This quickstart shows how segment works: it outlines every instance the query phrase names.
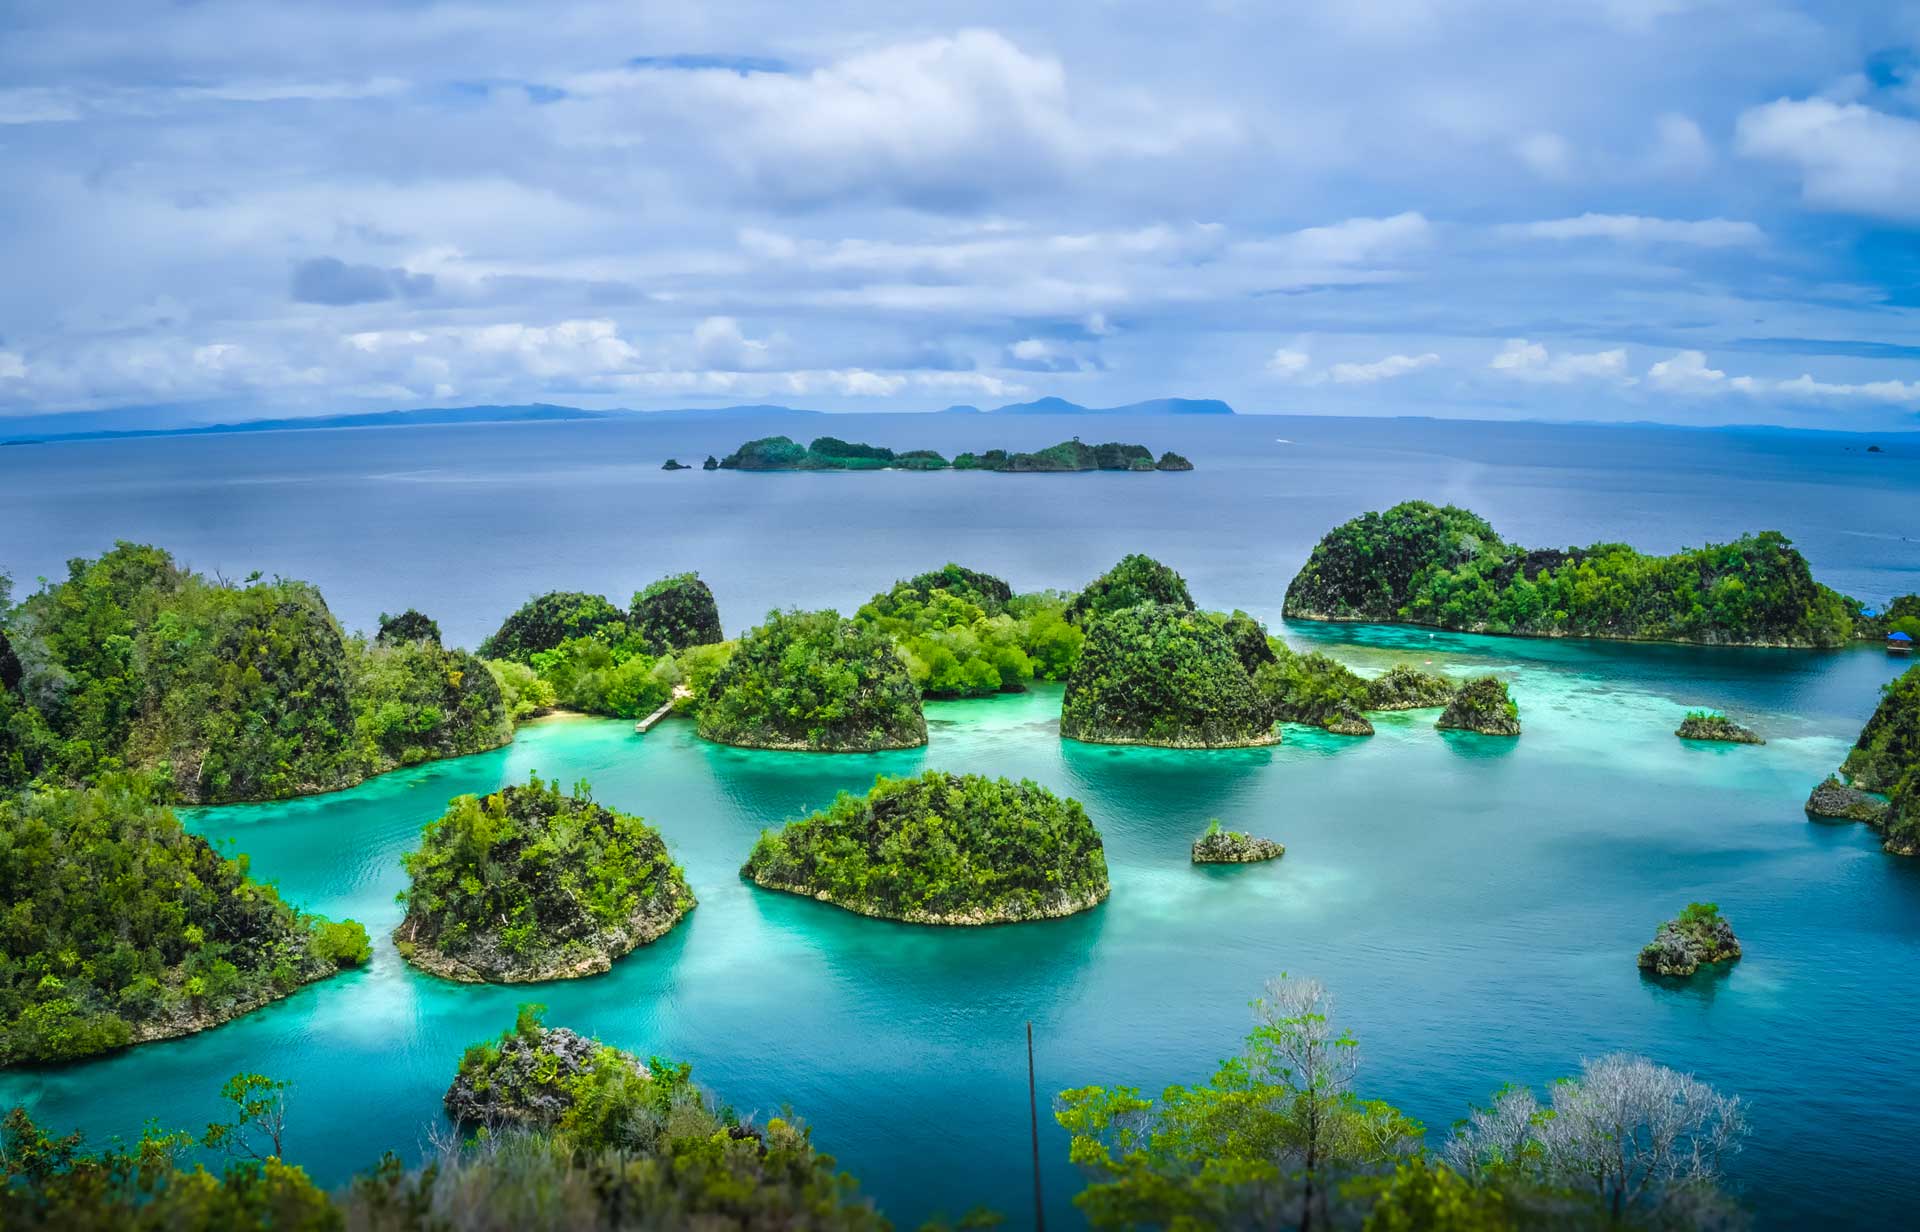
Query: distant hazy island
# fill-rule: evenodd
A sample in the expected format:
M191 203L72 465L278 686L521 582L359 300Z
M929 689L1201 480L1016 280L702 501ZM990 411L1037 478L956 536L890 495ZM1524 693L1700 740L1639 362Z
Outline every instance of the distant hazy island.
M785 435L750 440L719 461L719 469L755 471L883 470L983 470L1008 473L1054 473L1094 471L1188 471L1194 469L1190 460L1168 450L1157 459L1146 446L1113 442L1089 446L1077 438L1034 452L1012 452L1000 449L961 453L951 461L936 451L924 449L900 451L822 435L804 447Z
M1108 875L1101 838L1078 801L1063 799L1034 783L930 771L913 778L879 778L865 797L842 792L828 809L762 834L741 873L762 887L819 899L861 914L922 924L980 925L1062 917L1092 908L1108 896Z
M1464 509L1414 501L1352 519L1325 535L1288 589L1282 613L1290 619L1408 623L1466 632L1781 647L1837 647L1855 639L1867 626L1858 603L1813 580L1807 561L1783 535L1771 530L1666 556L1646 555L1617 542L1562 549L1530 549L1505 542L1485 520Z

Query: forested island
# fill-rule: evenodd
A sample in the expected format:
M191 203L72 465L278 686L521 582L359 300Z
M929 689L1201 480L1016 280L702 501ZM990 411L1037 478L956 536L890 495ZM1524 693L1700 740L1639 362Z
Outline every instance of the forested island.
M1698 710L1688 712L1674 734L1682 739L1713 742L1756 744L1764 744L1765 740L1750 729L1717 712Z
M1190 858L1193 864L1238 864L1262 862L1282 857L1285 850L1283 845L1270 839L1254 836L1246 832L1226 830L1216 818L1192 845Z
M1352 519L1325 535L1288 588L1283 611L1288 619L1407 623L1466 632L1787 647L1836 647L1860 635L1860 604L1813 580L1807 562L1785 537L1772 530L1663 557L1646 555L1622 544L1598 544L1583 548L1529 549L1505 542L1485 520L1464 509L1413 501Z
M462 1127L496 1132L513 1127L549 1130L577 1128L582 1118L596 1115L594 1104L651 1083L654 1075L635 1055L599 1043L569 1029L545 1026L538 1005L522 1005L515 1024L494 1042L475 1043L466 1049L442 1102L450 1119ZM663 1076L671 1081L670 1067L663 1066Z
M17 679L0 691L0 790L33 781L76 784L120 770L146 777L164 797L194 804L286 798L347 787L396 766L495 748L511 739L511 721L498 685L479 658L441 647L432 621L410 612L373 639L344 636L317 590L302 582L254 577L235 585L182 569L161 549L122 542L97 560L73 559L64 580L49 583L4 617Z
M927 449L900 451L823 435L804 447L789 437L777 436L748 441L719 461L718 468L749 471L972 470L1012 473L1057 473L1095 471L1193 471L1191 461L1169 450L1157 459L1146 446L1111 442L1091 446L1076 438L1032 453L992 449L981 453L963 452L950 461L944 455Z
M867 752L925 745L927 733L919 689L891 639L871 626L845 619L835 612L775 612L743 638L712 680L698 712L698 732L704 739L750 748L830 752Z
M1884 687L1881 700L1840 768L1840 776L1832 776L1814 789L1805 809L1811 816L1870 823L1881 831L1884 849L1893 855L1920 855L1920 665L1915 665Z
M889 637L905 660L911 677L925 699L970 697L1021 691L1034 679L1062 681L1078 659L1084 634L1068 617L1068 598L1052 591L1016 596L1004 580L951 562L943 567L899 582L861 607L852 619Z
M1077 801L1061 798L1036 783L930 771L915 778L879 778L864 797L842 792L827 809L762 834L741 873L764 888L810 897L865 915L922 924L983 925L1062 917L1092 908L1108 896L1108 876L1101 837Z
M443 816L426 827L420 849L405 858L410 884L402 896L408 911L392 937L407 961L438 976L465 982L514 983L578 977L608 971L612 960L667 933L696 902L658 832L641 819L597 804L588 796L566 794L535 776L524 786L510 786L483 797L457 796Z
M301 913L283 902L273 888L250 879L246 858L222 858L203 838L186 833L172 811L154 801L148 783L126 776L108 776L95 788L31 790L0 798L0 1022L0 1065L68 1060L210 1028L369 958L370 946L363 926Z
M1518 736L1521 732L1518 705L1512 701L1506 682L1494 676L1483 676L1461 683L1435 724L1436 728L1470 731L1485 735L1507 737Z

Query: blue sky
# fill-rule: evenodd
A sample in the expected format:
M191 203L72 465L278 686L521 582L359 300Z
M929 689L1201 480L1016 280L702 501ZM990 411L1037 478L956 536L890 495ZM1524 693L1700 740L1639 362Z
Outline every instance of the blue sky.
M642 408L775 401L838 410L925 410L1054 394L1097 405L1164 395L1223 397L1245 411L1643 420L1880 429L1920 423L1920 5L1759 0L1191 0L1187 3L550 3L14 3L0 20L0 415L136 407L151 421L528 400Z

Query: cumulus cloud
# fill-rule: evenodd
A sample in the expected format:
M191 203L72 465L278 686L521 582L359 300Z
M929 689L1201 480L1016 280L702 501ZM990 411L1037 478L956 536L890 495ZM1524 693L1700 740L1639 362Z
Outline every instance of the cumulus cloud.
M1737 121L1736 146L1743 155L1789 163L1798 168L1804 197L1810 204L1851 212L1905 219L1920 218L1920 120L1889 114L1859 103L1812 98L1800 100L1782 99L1745 111Z
M769 343L763 340L750 339L744 335L737 320L727 316L713 316L702 320L695 328L693 338L696 353L701 363L710 368L740 371L766 367L769 357Z
M1297 378L1306 373L1311 363L1311 357L1306 351L1290 347L1282 347L1275 350L1266 363L1266 370L1270 373L1288 379Z
M1748 375L1730 376L1724 371L1710 366L1703 351L1685 350L1648 368L1647 383L1665 392L1693 396L1703 396L1735 393L1784 399L1827 402L1859 400L1899 405L1920 403L1920 381L1884 380L1865 382L1834 382L1818 380L1807 373L1792 379L1768 379Z
M1369 363L1342 362L1332 365L1328 370L1328 376L1333 382L1341 384L1370 384L1403 376L1439 362L1439 354L1425 353L1417 355L1394 354Z
M1627 243L1659 243L1692 245L1711 248L1756 245L1765 241L1765 233L1756 225L1747 221L1716 218L1701 220L1678 220L1637 215L1587 213L1579 216L1519 224L1509 230L1525 237L1548 240L1604 239Z
M334 257L320 257L300 262L294 268L291 281L291 298L297 302L331 306L345 306L432 294L435 286L434 276L427 274L416 274L402 268L382 268L370 265L348 264Z
M1489 367L1511 377L1528 380L1562 384L1582 380L1629 381L1627 352L1622 347L1598 352L1551 354L1546 346L1521 338L1508 340L1501 351L1492 358Z

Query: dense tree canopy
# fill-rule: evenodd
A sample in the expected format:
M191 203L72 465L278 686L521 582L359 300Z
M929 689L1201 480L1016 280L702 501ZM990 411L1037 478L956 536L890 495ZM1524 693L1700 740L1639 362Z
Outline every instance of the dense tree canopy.
M498 747L512 741L513 719L498 682L482 660L462 650L442 649L436 636L408 640L383 638L371 643L357 637L348 640L347 650L360 760L371 774L441 758L460 756Z
M725 640L716 601L709 586L694 573L684 573L660 579L634 595L630 609L630 625L653 655L664 655L691 647L718 643Z
M1136 553L1127 556L1080 591L1069 606L1066 617L1074 623L1084 625L1090 620L1109 613L1147 603L1171 605L1193 611L1195 605L1183 578L1169 567L1148 556Z
M699 733L705 739L748 747L825 751L869 751L926 744L926 728L918 687L890 639L876 628L844 619L835 612L775 612L738 642L732 656L713 678L699 713Z
M515 982L587 975L608 969L611 960L663 935L695 904L680 867L673 863L658 832L641 819L597 805L580 785L572 796L537 778L483 797L455 797L444 816L426 826L420 848L405 858L411 886L402 894L408 912L393 936L404 957L435 974L468 981Z
M1518 736L1521 730L1518 705L1511 699L1508 686L1503 679L1489 675L1467 680L1460 685L1435 724L1437 728L1467 730L1489 735Z
M1101 838L1077 801L1060 798L1036 783L930 771L914 778L879 778L864 797L842 792L827 809L762 834L742 872L761 886L823 899L862 914L922 923L981 924L1056 917L1087 909L1106 898L1108 879Z
M1853 785L1865 790L1885 792L1893 788L1907 771L1920 766L1920 665L1916 665L1885 686L1878 706L1861 731L1841 768Z
M111 776L96 788L30 791L0 800L0 1064L67 1059L194 1031L226 1020L369 957L365 930L351 920L335 924L288 907L272 888L250 880L245 859L224 859L200 837L187 834L171 811L154 803L142 782Z
M376 641L385 644L427 641L437 645L441 643L441 631L437 622L415 609L409 609L393 617L383 612L380 616Z
M1290 585L1284 611L1289 618L1405 622L1465 631L1738 644L1836 647L1855 637L1858 605L1814 581L1805 560L1779 532L1768 531L1663 557L1644 555L1623 544L1599 544L1584 548L1531 550L1503 542L1488 523L1467 511L1415 501L1360 516L1327 533Z
M1031 679L1063 680L1077 658L1083 634L1064 619L1065 599L1048 593L1014 597L1006 581L951 563L942 568L901 582L873 598L856 613L855 620L887 634L901 653L915 683L927 698L951 698L1021 691Z
M594 637L610 641L623 637L627 631L627 615L603 596L576 592L551 592L534 597L506 619L497 631L482 642L477 652L484 658L528 662L535 653L554 649L570 639Z
M1189 747L1229 747L1276 742L1272 716L1219 623L1207 615L1169 604L1141 604L1112 612L1092 622L1079 662L1068 680L1060 726L1063 737L1094 742Z

